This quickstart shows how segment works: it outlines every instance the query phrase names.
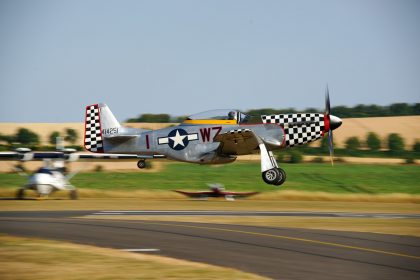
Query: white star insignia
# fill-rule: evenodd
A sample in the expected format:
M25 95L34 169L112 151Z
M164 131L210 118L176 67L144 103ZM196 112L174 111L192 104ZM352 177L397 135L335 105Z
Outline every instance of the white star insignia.
M178 146L179 145L183 146L184 148L185 146L183 141L186 136L186 135L181 136L179 133L178 129L176 132L176 135L173 137L169 137L170 139L174 141L174 146L173 146L174 148Z

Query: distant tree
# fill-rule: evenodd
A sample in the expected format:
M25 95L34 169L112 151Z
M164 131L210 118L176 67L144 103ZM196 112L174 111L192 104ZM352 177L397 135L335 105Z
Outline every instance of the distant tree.
M381 147L381 141L379 137L376 133L372 132L369 132L367 136L366 143L368 147L371 151L376 151L380 149Z
M336 107L332 107L332 112L334 112L334 114L341 117L342 118L346 118L353 117L352 113L352 109L345 106L334 106Z
M370 105L359 104L353 107L337 106L332 107L333 114L343 118L372 117L395 116L416 115L420 115L420 103L409 104L405 103L396 103L388 106ZM264 115L283 114L302 113L323 112L325 108L319 109L313 108L309 108L302 110L297 110L293 108L274 109L272 108L263 108L259 109L253 109L243 112L249 115L256 116ZM137 117L128 119L127 122L146 122L151 123L156 122L170 122L171 118L166 114L144 114ZM172 120L177 119L175 116Z
M420 142L418 141L416 141L413 146L413 149L411 149L415 152L420 152Z
M171 122L178 123L182 123L185 119L186 121L187 116L181 116L177 117L171 118Z
M290 158L289 162L292 163L301 163L303 161L303 157L301 152L296 150L292 150L290 153Z
M60 132L56 131L52 132L49 136L49 142L51 145L55 145L57 140L57 137L60 137Z
M246 111L244 111L244 113L252 116L268 115L279 114L284 114L297 113L299 112L295 109L293 108L277 109L267 108L263 108L261 109L253 109Z
M153 123L169 123L170 121L170 116L167 114L143 114L138 117L139 118L133 118L126 121L129 122L134 122Z
M390 115L400 116L409 115L411 114L412 110L412 108L406 103L395 103L389 106Z
M360 105L356 105L352 110L353 111L352 113L353 117L368 117L367 108L367 106L362 104L358 104Z
M347 139L345 143L346 149L351 150L358 150L360 147L361 146L358 137L355 137L355 136Z
M71 128L66 128L65 132L66 134L64 138L64 140L74 145L78 139L78 135L76 131L77 130L75 130Z
M35 133L25 128L20 128L16 134L15 138L16 142L17 142L24 145L38 145L39 143L39 136Z
M388 135L388 149L393 152L397 152L404 151L404 149L405 145L404 140L399 134L395 133L392 133Z
M12 135L4 135L0 134L0 141L3 141L8 143L9 145L13 143L14 142L16 142L16 137Z
M420 115L420 103L415 103L412 107L412 115Z

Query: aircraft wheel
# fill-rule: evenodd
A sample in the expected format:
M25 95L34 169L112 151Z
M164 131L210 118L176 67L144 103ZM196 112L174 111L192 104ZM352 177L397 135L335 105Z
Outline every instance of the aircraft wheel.
M75 200L79 199L78 198L78 194L77 190L71 190L69 195L70 197L70 199Z
M22 200L23 198L24 200L24 193L25 189L23 188L21 188L17 190L16 195L16 199Z
M144 160L139 160L137 164L137 165L139 169L144 169L146 166L146 161Z
M279 170L279 176L280 174L278 181L275 183L273 184L276 185L278 186L283 184L286 180L286 174L284 170L280 168L277 168L278 172Z
M280 173L278 169L276 168L272 168L274 169L270 169L262 173L262 177L265 183L270 184L276 184L280 179Z

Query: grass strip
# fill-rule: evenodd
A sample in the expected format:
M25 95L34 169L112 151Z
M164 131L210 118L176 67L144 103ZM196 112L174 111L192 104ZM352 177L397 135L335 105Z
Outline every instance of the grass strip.
M199 279L266 279L259 276L227 268L151 255L125 252L117 250L84 245L30 238L14 237L0 234L0 258L2 262L0 269L1 278L5 280L12 279L61 279L65 280L82 279Z

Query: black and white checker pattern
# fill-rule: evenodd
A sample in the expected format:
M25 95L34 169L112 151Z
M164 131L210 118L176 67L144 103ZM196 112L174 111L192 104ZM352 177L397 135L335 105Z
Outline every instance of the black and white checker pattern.
M269 123L286 124L290 124L304 122L323 122L324 120L324 115L322 114L308 113L300 113L296 114L287 114L269 115L265 115L261 116L262 118L263 123Z
M84 140L85 148L89 151L99 153L103 153L104 151L103 146L103 142L101 130L100 115L100 110L98 104L94 104L96 105L91 105L86 107L85 131L85 142Z
M231 130L226 133L232 134L236 134L246 132L252 131L249 129L234 129L236 130Z
M296 145L302 145L316 140L322 138L325 129L324 120L324 114L305 113L300 114L289 114L267 115L263 115L262 118L263 123L273 123L281 125L284 129L285 135L285 147L292 147Z

